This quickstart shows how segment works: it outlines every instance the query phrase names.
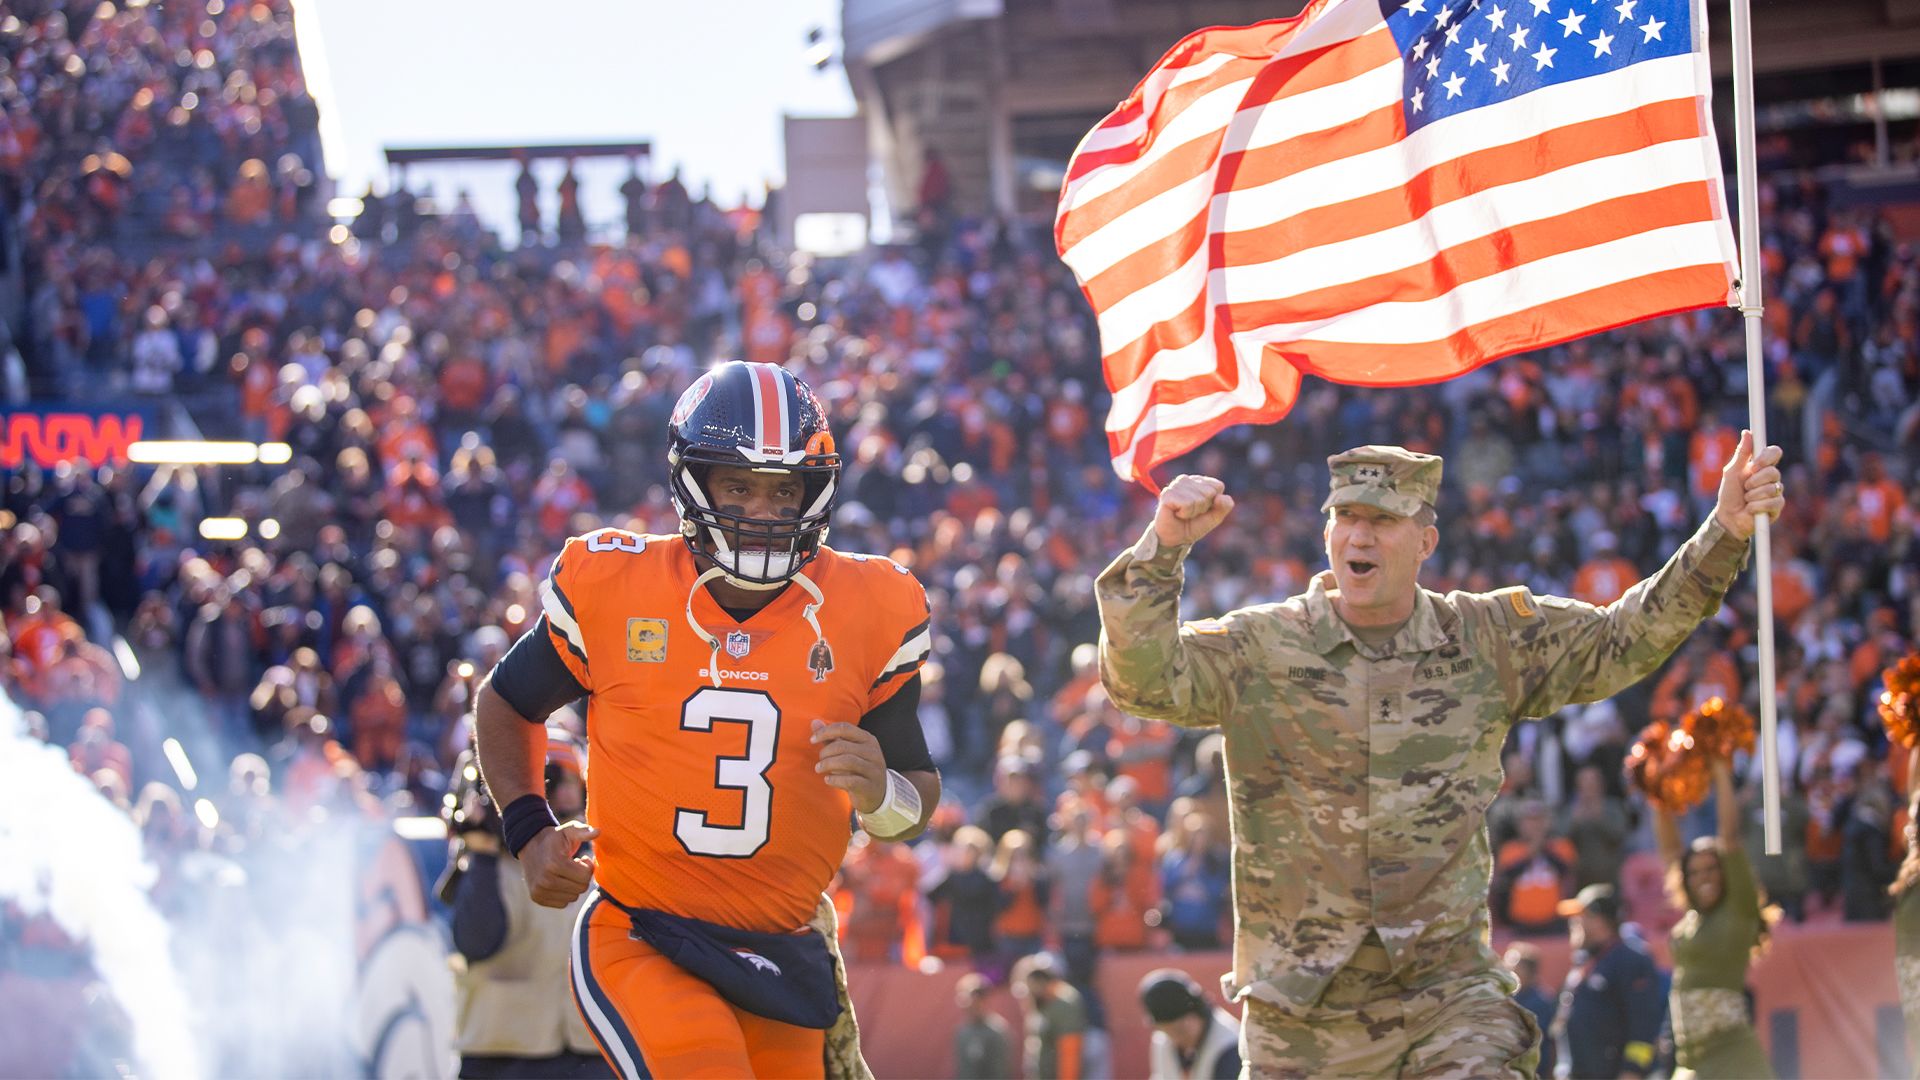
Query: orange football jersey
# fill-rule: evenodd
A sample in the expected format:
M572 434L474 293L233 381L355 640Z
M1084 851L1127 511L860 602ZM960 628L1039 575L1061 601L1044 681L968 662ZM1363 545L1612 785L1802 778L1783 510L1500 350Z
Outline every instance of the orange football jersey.
M692 600L692 615L717 644L709 647L688 622L688 600L699 570L681 538L605 529L569 540L541 589L543 611L557 651L590 695L587 715L589 822L601 832L594 844L597 882L618 902L757 931L786 932L806 924L850 842L851 799L814 772L819 753L811 742L813 720L856 723L916 675L931 647L925 590L909 571L888 559L823 550L803 571L826 597L815 613L819 635L804 614L814 599L796 583L741 624L725 612L703 586Z

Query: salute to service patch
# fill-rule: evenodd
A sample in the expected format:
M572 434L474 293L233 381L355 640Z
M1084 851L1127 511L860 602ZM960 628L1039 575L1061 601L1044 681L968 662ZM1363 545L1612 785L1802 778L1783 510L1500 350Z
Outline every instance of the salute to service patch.
M656 618L630 618L627 623L627 657L632 662L664 663L666 659L668 628L667 620Z

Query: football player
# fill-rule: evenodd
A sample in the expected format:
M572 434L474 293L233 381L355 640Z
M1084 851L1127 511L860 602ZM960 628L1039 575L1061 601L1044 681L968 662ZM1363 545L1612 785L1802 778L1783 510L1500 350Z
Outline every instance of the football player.
M703 375L681 396L670 420L670 489L682 523L679 537L602 530L568 540L541 589L543 615L491 673L476 697L476 731L485 779L501 810L503 833L536 902L563 907L591 888L572 941L574 997L607 1058L622 1076L823 1075L827 1031L841 1014L837 958L824 934L807 930L851 839L852 815L877 840L915 837L937 804L941 786L917 720L921 667L931 647L926 592L908 570L886 558L838 552L824 545L841 465L821 405L804 382L775 365L728 362ZM557 824L540 791L545 715L585 694L592 798L586 823Z

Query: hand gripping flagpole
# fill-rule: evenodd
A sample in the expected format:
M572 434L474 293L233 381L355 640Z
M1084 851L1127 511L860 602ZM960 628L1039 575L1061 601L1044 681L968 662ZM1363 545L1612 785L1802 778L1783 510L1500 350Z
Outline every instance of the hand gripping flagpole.
M1749 423L1756 455L1767 446L1765 377L1761 319L1762 307L1750 11L1748 0L1730 0L1738 194L1740 276L1739 299L1745 327ZM1775 665L1769 517L1757 514L1755 522L1754 574L1757 594L1760 729L1759 735L1763 772L1764 851L1768 856L1781 853Z

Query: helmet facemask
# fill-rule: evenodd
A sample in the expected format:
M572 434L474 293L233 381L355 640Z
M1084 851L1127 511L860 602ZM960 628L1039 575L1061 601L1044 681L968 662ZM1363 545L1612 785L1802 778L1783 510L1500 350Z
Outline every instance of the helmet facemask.
M727 582L745 589L766 590L782 586L817 556L824 541L837 486L839 458L831 452L808 454L797 463L720 460L710 453L694 452L671 461L671 494L681 518L681 532L696 554L705 556L724 571ZM796 517L774 519L748 517L719 508L708 483L710 471L716 464L752 468L757 472L797 474L802 484L802 502Z

